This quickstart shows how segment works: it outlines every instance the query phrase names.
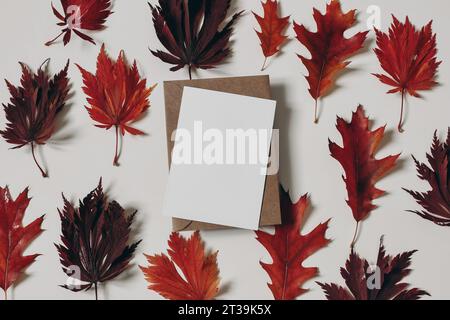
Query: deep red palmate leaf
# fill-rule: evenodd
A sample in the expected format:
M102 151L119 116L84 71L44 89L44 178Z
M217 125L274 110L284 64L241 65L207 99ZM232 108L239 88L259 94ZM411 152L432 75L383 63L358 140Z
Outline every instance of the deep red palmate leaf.
M272 264L260 262L261 265L268 274L272 282L268 285L273 295L276 300L293 300L308 291L302 287L305 282L317 276L319 271L317 267L303 267L303 261L320 249L328 245L329 241L325 236L328 225L328 221L319 225L306 235L300 233L302 228L305 215L309 205L309 200L307 195L303 195L297 203L293 204L288 193L281 189L280 196L283 224L279 226L275 226L275 233L271 234L263 231L256 231L257 239L268 251L272 259Z
M27 145L31 145L32 156L43 177L48 177L48 173L43 169L36 159L35 150L36 145L43 145L50 139L55 130L57 116L61 111L65 107L69 92L69 83L68 74L69 60L64 69L51 78L44 66L49 60L48 58L34 74L24 63L20 63L22 70L22 74L20 86L16 87L6 80L6 83L11 96L9 104L3 104L7 119L6 129L0 132L3 138L10 144L16 145L13 149L21 148Z
M417 30L407 17L405 23L402 23L393 15L393 22L388 34L376 29L377 45L375 52L383 69L388 74L374 74L381 82L394 88L387 93L401 93L401 109L398 127L399 132L403 132L403 125L404 103L406 94L410 94L411 96L420 97L418 91L429 90L437 84L435 80L438 67L442 63L437 61L436 35L432 31L432 22L430 22L419 30Z
M141 266L140 267L149 285L148 289L153 290L165 298L172 300L211 300L215 298L219 291L219 271L217 263L217 256L218 252L210 253L206 253L204 245L198 231L187 239L176 232L172 233L168 242L169 247L168 256L164 254L151 255L145 255L149 264L147 267ZM180 273L177 268L182 272Z
M143 116L150 106L149 97L156 85L149 88L148 89L146 79L142 79L137 68L136 60L130 68L125 59L123 51L120 52L118 59L114 61L109 58L105 49L103 44L97 62L97 69L95 75L85 70L81 66L77 65L83 77L83 81L84 85L83 90L88 97L87 101L89 105L86 108L91 118L98 123L96 127L103 128L108 130L113 127L115 128L115 153L113 165L119 166L119 132L123 137L126 132L132 135L144 135L144 132L132 127L131 124L139 119Z
M82 39L95 45L95 41L91 37L84 33L84 31L95 31L102 30L107 19L112 13L110 0L61 0L61 5L63 10L62 14L56 9L52 2L52 11L59 21L57 25L63 28L61 33L53 39L48 42L44 45L49 46L62 36L64 45L67 45L70 41L72 36L72 32Z
M35 254L24 256L24 252L33 240L43 231L41 227L44 217L40 217L24 227L23 220L25 213L31 199L28 196L28 189L26 189L14 200L11 196L9 189L0 187L0 286L4 291L6 300L7 298L7 291L11 286L15 284L25 269L33 263L40 254Z
M266 2L261 2L264 12L264 16L260 16L254 12L253 13L262 31L256 31L261 43L262 50L265 57L261 71L264 71L266 67L267 59L278 53L281 45L283 45L288 37L285 34L285 29L289 24L290 16L284 17L279 17L279 4L277 0L266 0Z
M346 13L342 13L340 0L332 0L327 6L325 14L314 8L314 19L317 25L317 32L310 32L304 25L300 25L294 22L294 30L299 41L307 48L311 55L311 59L298 55L310 74L306 78L310 86L309 91L315 102L315 109L314 122L318 123L317 104L319 99L329 93L334 84L337 74L346 68L350 63L347 59L363 47L367 36L368 32L360 32L350 38L345 38L344 33L354 25L356 21L356 10L352 10Z
M347 205L351 208L354 218L357 222L354 235L351 245L353 249L357 238L359 223L366 219L371 212L377 207L371 202L382 196L385 192L375 187L376 182L394 168L400 154L386 157L382 159L375 159L375 154L384 136L385 131L385 127L381 127L373 131L369 130L369 119L365 115L363 107L359 106L356 112L354 112L350 123L339 117L337 119L337 128L342 137L343 143L343 148L329 140L329 147L332 157L336 159L342 166L345 172L344 179L348 193Z
M409 284L401 281L410 274L411 257L416 251L405 252L394 257L387 255L381 239L376 265L370 265L368 261L362 258L352 250L344 268L341 268L341 275L345 282L347 289L341 286L333 283L329 284L318 283L322 288L328 300L417 300L428 294L426 291L416 288L408 289Z
M89 290L94 286L96 299L98 298L97 285L113 279L127 269L137 247L141 241L129 244L131 228L136 212L131 215L127 215L124 209L116 201L108 202L102 188L102 183L100 179L98 187L87 195L83 200L79 202L79 207L75 208L63 195L64 207L59 213L61 220L61 244L55 244L58 251L62 267L67 276L72 278L79 282L78 284L64 284L63 288L76 292Z
M235 14L229 20L221 30L220 27L225 21L232 0L159 0L159 5L153 6L149 3L150 9L152 13L155 30L159 40L168 52L160 51L162 50L151 51L153 55L157 57L167 64L175 65L169 70L176 71L188 66L190 80L192 79L191 68L209 69L214 68L226 58L231 52L229 45L229 41L233 31L233 27L237 19L242 15L243 11Z
M423 218L433 222L438 225L443 226L450 226L450 172L449 167L450 145L450 128L449 128L446 142L440 142L435 132L430 154L426 154L430 166L420 162L414 157L413 158L416 164L418 175L420 179L426 181L430 185L431 190L427 192L417 192L405 189L417 202L425 210L417 211L410 211L418 215Z

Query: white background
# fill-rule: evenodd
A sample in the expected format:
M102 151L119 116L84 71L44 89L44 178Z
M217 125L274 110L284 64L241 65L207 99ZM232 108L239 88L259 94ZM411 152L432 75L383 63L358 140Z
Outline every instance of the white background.
M332 243L306 261L305 266L319 266L321 275L316 280L343 283L338 271L347 258L355 224L350 210L345 203L346 193L340 164L329 156L327 138L341 142L335 126L336 114L348 119L359 103L363 104L377 127L388 123L388 135L379 156L403 152L399 169L378 183L380 188L388 191L388 195L376 201L379 207L363 225L357 250L372 261L376 258L380 236L384 234L388 253L419 249L413 258L413 273L406 279L415 286L428 290L433 297L439 299L450 298L448 271L450 267L450 228L439 227L405 211L418 208L413 199L403 191L402 186L423 191L428 186L417 179L411 153L424 160L435 129L443 139L449 124L450 74L447 63L450 47L446 39L450 25L446 14L450 8L448 1L440 0L421 1L345 0L344 10L358 8L360 22L349 34L366 29L367 9L369 5L380 5L382 29L387 30L392 12L402 20L407 13L415 25L422 26L432 18L438 38L439 58L444 60L439 72L440 87L424 94L424 99L409 99L404 135L395 133L399 112L400 96L384 94L388 89L369 73L381 71L376 57L369 48L352 59L351 71L338 79L339 88L321 102L323 109L319 125L313 125L313 102L307 90L306 70L294 53L306 54L305 48L295 40L291 40L266 71L271 75L274 95L279 104L277 122L281 130L281 180L295 198L306 192L311 193L312 210L303 231L308 231L319 223L332 218L328 235ZM16 299L92 299L93 293L73 293L59 287L66 279L60 267L53 243L59 241L60 225L57 208L62 206L61 191L72 201L83 197L97 185L98 179L102 176L109 195L127 208L138 208L137 236L144 239L128 272L100 289L100 299L159 299L159 295L150 291L137 265L146 263L142 253L154 254L165 250L171 228L170 219L162 216L161 211L168 169L167 162L162 81L187 78L187 72L170 73L169 67L150 54L147 47L160 48L151 21L149 9L145 0L115 0L114 13L108 20L106 30L94 35L98 43L105 42L109 53L115 58L122 48L129 59L137 59L139 68L150 84L160 84L151 98L152 110L137 126L149 135L142 137L125 136L121 168L112 167L114 134L94 127L85 109L85 96L81 89L81 75L72 63L69 70L74 95L70 102L71 106L65 117L66 125L41 152L50 171L51 179L42 179L35 166L29 150L7 150L11 146L1 140L0 185L9 185L14 197L28 185L33 199L27 211L26 223L45 213L44 232L26 252L43 254L27 271L28 276L9 295ZM100 48L76 38L66 47L60 44L48 47L43 44L60 32L48 0L2 0L0 12L0 42L2 47L0 76L16 84L20 75L19 61L25 62L35 69L47 58L51 57L51 71L56 72L63 68L67 58L93 72ZM270 257L249 231L224 230L202 233L208 248L218 250L224 299L272 299L266 283L270 280L259 264L260 259L269 263ZM257 36L253 29L257 24L249 10L262 11L258 0L238 0L235 7L247 10L247 14L237 23L233 47L235 55L217 70L199 72L196 77L258 75L263 59ZM282 12L313 29L312 6L324 10L326 1L296 0L282 0ZM323 299L324 295L313 280L304 285L311 289L302 299ZM0 102L8 102L9 96L5 84L0 83ZM0 127L4 128L4 113L0 111ZM371 31L368 44L372 49L374 36ZM291 26L288 34L293 38Z

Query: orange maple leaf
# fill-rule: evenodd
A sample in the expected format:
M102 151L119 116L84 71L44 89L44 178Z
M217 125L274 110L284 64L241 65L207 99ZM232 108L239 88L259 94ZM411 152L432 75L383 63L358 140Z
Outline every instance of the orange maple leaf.
M168 256L164 254L149 256L151 255L145 255L149 264L148 268L141 266L140 267L149 283L149 289L155 291L165 298L172 300L209 300L213 299L217 296L219 289L219 271L217 263L217 252L209 254L205 253L205 249L198 230L188 239L186 239L176 232L172 233L168 242L169 247ZM182 275L179 274L177 267L181 270Z

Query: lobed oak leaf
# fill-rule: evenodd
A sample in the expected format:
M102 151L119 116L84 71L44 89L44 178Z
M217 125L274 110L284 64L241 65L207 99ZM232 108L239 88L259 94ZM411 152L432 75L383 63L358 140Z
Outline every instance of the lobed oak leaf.
M95 45L95 41L91 37L84 33L86 31L95 31L102 30L107 19L112 14L111 7L111 0L60 0L63 11L62 15L52 3L52 11L59 21L57 25L63 28L61 33L53 39L45 43L46 46L50 46L58 39L62 36L64 45L67 45L70 41L73 33L82 39Z
M418 91L429 90L437 84L435 80L438 67L442 63L437 61L436 35L432 31L432 21L418 31L407 16L405 23L402 23L393 15L393 22L388 33L384 33L379 30L375 29L377 40L377 48L374 49L382 68L388 74L373 74L383 83L394 88L387 93L401 93L402 99L401 105L400 120L398 126L399 132L403 132L403 120L405 96L408 92L411 96L420 97Z
M300 25L294 22L294 29L298 40L307 48L311 55L311 59L298 55L310 74L306 78L310 87L309 91L315 102L315 111L314 122L318 123L317 106L318 100L329 92L334 84L337 74L346 68L351 63L346 60L362 48L367 37L368 31L364 32L360 32L349 38L345 38L344 33L354 25L356 21L356 10L352 10L346 13L342 13L340 0L331 0L326 9L326 13L324 14L314 8L314 19L317 25L317 32L310 32L304 25Z
M430 154L426 154L430 167L420 162L413 156L416 165L419 178L429 183L431 190L424 192L417 192L405 189L404 190L410 194L424 210L418 211L409 211L417 214L421 217L441 226L450 226L450 193L449 176L450 172L449 168L450 144L450 128L449 128L446 142L440 142L435 132Z
M149 266L139 266L149 284L148 288L158 293L166 299L175 300L211 300L215 298L219 291L219 271L217 263L217 252L209 254L205 252L205 248L199 233L197 230L190 238L186 239L176 232L172 233L168 242L169 247L168 256L164 254L150 256L146 255ZM180 273L177 268L182 272Z
M272 282L268 285L273 295L276 300L293 300L308 291L302 287L304 283L318 275L318 268L314 267L303 267L303 261L320 249L328 245L330 240L326 239L325 234L328 227L328 221L319 225L309 233L305 235L300 234L307 209L309 205L308 195L304 195L296 204L292 203L288 192L281 190L280 195L283 225L275 226L275 233L271 234L263 231L256 231L257 239L268 251L272 259L272 264L260 262L261 265L268 274Z
M16 283L25 269L31 265L40 254L35 254L24 256L24 252L33 240L42 233L41 227L44 217L43 216L35 220L26 226L23 226L23 219L27 208L31 200L28 196L28 188L23 191L15 200L12 198L8 187L4 188L0 187L0 286L4 291L6 300L8 289Z
M90 105L86 108L92 120L98 123L94 126L108 130L115 126L115 154L113 164L118 167L119 153L119 132L123 137L126 132L132 135L144 135L144 132L132 127L131 124L141 118L150 107L149 98L155 86L147 88L146 79L142 79L137 68L136 60L130 68L125 60L123 50L116 61L111 60L108 56L105 49L105 45L102 45L97 62L97 69L95 75L85 70L81 66L77 65L82 74L84 86L83 90L88 97L86 102Z
M64 69L51 78L47 71L41 67L50 59L48 59L41 66L36 73L32 73L30 69L23 63L20 63L22 70L21 85L16 87L6 80L6 83L11 96L10 103L3 105L6 115L7 124L5 130L0 131L3 138L10 144L16 145L13 149L21 148L27 145L31 145L32 156L43 177L48 177L48 173L43 169L36 159L35 150L36 145L43 145L50 139L55 130L57 116L61 111L65 107L69 93L69 83L68 74L69 60Z
M394 257L386 255L385 248L381 240L376 265L371 266L368 261L362 258L352 250L344 268L341 268L341 276L345 281L347 288L341 286L333 283L327 284L317 282L323 290L328 300L417 300L426 295L430 295L425 291L417 288L409 289L409 284L401 281L410 274L411 257L417 251L411 251L400 254Z
M226 58L231 52L229 45L229 41L233 31L233 27L237 19L242 15L243 11L235 14L226 22L224 27L220 29L220 27L225 21L232 0L159 0L159 5L153 6L149 3L152 14L154 27L158 38L168 52L159 50L155 51L151 50L151 53L166 63L174 65L170 70L175 71L188 66L190 80L192 79L191 68L209 69L214 68Z
M352 249L355 244L360 223L367 218L371 211L377 207L371 202L382 196L385 192L375 187L376 182L394 168L400 154L386 157L382 159L375 159L375 154L384 136L385 127L381 127L373 131L369 131L369 120L365 115L363 107L359 106L356 112L354 112L350 123L339 117L337 119L337 128L342 137L343 143L343 148L329 140L329 147L332 157L336 159L342 166L345 172L345 177L343 177L348 193L347 205L352 209L353 216L357 223L354 236L351 245Z
M277 0L268 0L265 2L261 2L264 12L264 17L257 15L254 11L253 13L262 31L256 31L261 43L262 50L265 58L261 71L265 70L267 59L272 56L278 53L281 45L285 42L288 37L284 33L286 28L289 24L290 16L284 17L280 17L278 13L278 6L279 4Z
M63 195L64 209L58 210L61 220L61 244L55 244L58 252L63 270L69 278L74 279L77 283L73 285L63 285L62 287L74 292L87 291L94 287L96 300L98 296L98 284L114 279L127 269L137 247L141 241L129 244L131 228L136 212L127 217L125 210L116 201L108 202L102 188L102 181L100 180L98 187L87 195L84 199L79 201L79 207L75 208Z

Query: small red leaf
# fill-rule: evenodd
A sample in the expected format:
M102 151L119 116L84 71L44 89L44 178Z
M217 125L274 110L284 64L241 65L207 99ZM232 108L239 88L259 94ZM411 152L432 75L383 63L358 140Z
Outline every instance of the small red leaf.
M209 254L206 253L199 232L196 232L187 240L178 233L172 233L168 242L169 247L168 256L164 254L156 255L152 256L146 255L149 265L148 267L139 266L149 284L149 289L155 291L165 298L172 300L210 300L215 298L219 291L219 271L217 263L217 252ZM181 270L181 275L177 269Z
M283 225L275 226L275 233L273 234L261 231L256 231L257 239L267 250L272 258L272 264L261 263L261 265L270 277L272 283L268 285L273 295L276 300L293 300L308 291L301 287L305 282L318 275L318 268L314 267L303 267L303 261L320 249L326 246L330 241L324 236L328 227L328 222L319 225L312 231L305 235L300 234L306 211L309 205L309 201L306 195L300 198L298 202L294 204L292 203L288 192L281 190L280 194Z
M345 172L344 180L346 184L348 195L347 205L350 207L357 224L354 238L351 246L353 247L356 240L358 227L360 222L367 218L371 211L377 207L371 201L382 196L385 192L375 187L375 183L391 170L395 167L396 162L400 155L389 156L382 159L375 159L375 155L384 135L385 127L378 128L374 131L369 131L369 120L365 115L363 107L359 106L356 112L354 112L350 123L339 117L337 119L337 128L342 137L343 143L343 147L338 146L336 143L329 141L329 147L332 157L339 161Z
M28 196L28 189L26 189L14 200L11 196L8 187L4 188L0 187L0 287L5 291L5 298L7 298L7 289L14 285L26 268L32 264L39 255L39 254L24 256L24 252L31 242L43 231L41 227L44 217L38 218L28 225L24 227L22 223L27 208L31 199Z
M393 15L393 22L388 34L375 29L378 47L374 50L383 69L388 75L380 74L374 75L383 83L394 88L387 93L401 93L402 97L400 120L398 126L398 130L402 132L405 93L416 97L420 97L418 91L429 90L437 84L435 80L438 67L442 63L437 61L436 35L432 31L432 21L418 31L407 17L405 23L402 23Z
M310 86L309 91L315 102L315 122L318 123L317 112L317 101L322 97L328 93L334 84L336 75L346 68L351 63L346 60L362 48L366 39L368 32L361 32L348 39L344 37L344 33L354 25L356 21L356 10L352 10L346 13L342 12L339 0L332 0L327 6L325 15L316 9L314 9L314 16L317 26L317 32L311 32L303 25L299 25L294 22L294 29L297 35L297 39L308 49L311 55L310 59L300 55L299 56L309 73L306 78Z
M281 45L285 42L288 37L284 33L284 32L289 23L290 16L284 17L279 17L278 0L267 0L265 3L261 1L265 15L262 17L253 12L256 19L260 26L261 30L256 32L260 40L263 53L265 57L264 63L261 71L265 70L267 58L268 58L278 53Z

